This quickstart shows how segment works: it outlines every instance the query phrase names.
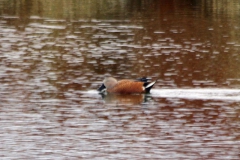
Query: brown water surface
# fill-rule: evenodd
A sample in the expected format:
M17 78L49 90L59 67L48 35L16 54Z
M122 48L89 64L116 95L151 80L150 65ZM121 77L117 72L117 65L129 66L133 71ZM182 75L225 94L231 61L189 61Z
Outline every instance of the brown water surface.
M223 0L216 1L198 0L163 0L159 1L147 0L129 0L115 1L101 0L97 1L91 0L76 1L58 0L47 1L43 0L0 0L0 155L1 159L152 159L240 159L240 71L240 4L238 0L227 1ZM150 95L110 95L102 96L95 91L107 73L117 78L135 78L147 76L158 80Z

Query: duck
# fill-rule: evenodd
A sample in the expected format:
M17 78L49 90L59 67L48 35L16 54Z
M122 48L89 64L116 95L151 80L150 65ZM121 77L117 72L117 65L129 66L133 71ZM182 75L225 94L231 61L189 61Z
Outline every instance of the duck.
M156 82L157 81L149 82L150 79L146 77L139 78L134 80L128 79L123 79L118 81L116 78L111 77L107 77L103 80L103 84L97 90L101 93L107 92L108 93L126 94L137 94L146 93L150 93L150 91Z

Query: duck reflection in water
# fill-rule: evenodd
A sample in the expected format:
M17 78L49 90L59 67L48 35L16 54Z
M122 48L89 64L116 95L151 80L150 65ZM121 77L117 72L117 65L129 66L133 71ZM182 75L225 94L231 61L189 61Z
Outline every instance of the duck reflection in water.
M147 101L149 97L149 96L146 95L149 94L151 89L156 82L157 81L149 82L150 79L145 77L136 79L136 80L125 79L118 81L115 78L111 77L106 77L103 82L103 83L98 89L99 93L102 95L103 99L107 102L115 102L125 104L139 104ZM146 94L141 94L144 93Z

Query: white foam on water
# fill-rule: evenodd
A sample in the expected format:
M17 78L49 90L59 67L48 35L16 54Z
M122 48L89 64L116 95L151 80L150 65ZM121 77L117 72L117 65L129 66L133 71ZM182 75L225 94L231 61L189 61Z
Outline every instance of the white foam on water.
M151 92L151 96L154 97L173 98L195 99L200 99L205 100L203 99L210 100L223 100L240 101L240 89L222 89L212 88L209 88L205 89L152 89Z
M240 89L226 89L210 88L206 88L204 89L152 89L150 93L152 93L149 95L153 97L166 98L173 98L192 99L211 100L236 101L240 101ZM90 91L80 92L84 94L94 95L99 94L99 92L95 90L88 90Z

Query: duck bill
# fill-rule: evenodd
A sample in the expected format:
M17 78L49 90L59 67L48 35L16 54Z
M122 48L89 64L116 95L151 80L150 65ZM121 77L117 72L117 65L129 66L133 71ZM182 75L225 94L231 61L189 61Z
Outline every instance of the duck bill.
M97 90L97 91L102 92L104 92L106 89L105 85L103 83Z

